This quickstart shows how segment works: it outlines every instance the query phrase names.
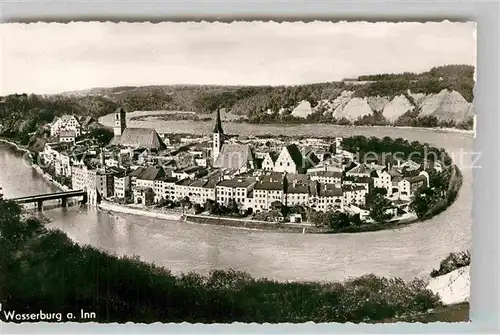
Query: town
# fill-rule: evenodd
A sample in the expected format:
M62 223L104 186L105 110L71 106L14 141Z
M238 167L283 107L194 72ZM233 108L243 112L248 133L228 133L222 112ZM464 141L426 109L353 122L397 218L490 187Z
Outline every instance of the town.
M181 138L179 143L172 143L167 135L159 135L154 128L127 128L126 111L120 107L114 114L113 138L107 146L101 146L90 139L78 140L81 135L88 131L89 120L67 115L57 118L50 124L50 132L55 141L46 144L40 156L46 171L51 166L55 179L63 180L68 189L88 191L89 202L96 204L103 200L125 205L130 204L137 207L160 207L190 211L194 214L236 214L246 217L278 221L305 222L304 211L294 209L301 208L316 212L330 211L358 215L361 220L370 220L366 200L373 188L384 189L384 195L391 205L387 210L394 217L410 216L409 204L416 191L423 186L429 186L429 175L421 165L412 160L393 160L385 165L357 161L355 153L344 150L342 136L330 140L311 138L293 141L286 141L275 138L241 138L225 135L219 111L217 111L213 132L210 137L198 138ZM442 168L437 161L432 168L438 170ZM292 209L283 212L282 207Z

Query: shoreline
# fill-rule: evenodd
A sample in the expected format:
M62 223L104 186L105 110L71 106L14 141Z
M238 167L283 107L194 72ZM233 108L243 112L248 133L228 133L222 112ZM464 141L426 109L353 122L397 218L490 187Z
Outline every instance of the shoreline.
M410 129L426 131L431 131L441 133L457 133L467 135L474 137L475 133L474 129L469 130L465 129L442 127L420 127L402 126L380 125L342 125L330 123L313 122L309 123L306 122L300 123L267 122L255 123L232 120L225 120L225 122L248 125L263 125L286 126L293 127L307 125L328 125L346 128L381 128ZM168 111L134 111L130 113L147 113L158 112L158 116L162 116L161 112L170 112ZM98 118L98 122L99 124L110 127L104 121L104 117L111 114L107 114ZM179 120L172 120L166 121L159 119L158 120L166 122L186 121L199 122L211 122L209 121ZM148 122L144 120L130 120L136 122ZM135 115L132 117L140 117L143 115ZM157 115L149 115L153 117ZM189 111L184 113L190 113Z
M15 150L19 151L20 152L24 152L28 154L30 159L30 164L31 168L35 170L43 179L49 183L50 183L61 191L63 192L70 191L70 189L66 186L61 184L55 180L50 175L45 173L40 167L32 161L32 157L31 153L28 149L23 147L16 143L6 139L0 138L0 142L8 145L15 148Z

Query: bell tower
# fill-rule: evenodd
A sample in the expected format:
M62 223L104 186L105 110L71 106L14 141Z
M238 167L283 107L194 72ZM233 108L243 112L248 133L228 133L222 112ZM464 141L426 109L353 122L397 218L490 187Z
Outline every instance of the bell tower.
M216 120L216 121L213 133L213 142L212 153L213 163L214 165L216 161L219 154L221 150L221 148L224 143L224 133L222 127L220 115L220 109L217 109Z
M114 135L117 136L121 136L126 127L126 112L123 108L119 108L115 111L114 118Z

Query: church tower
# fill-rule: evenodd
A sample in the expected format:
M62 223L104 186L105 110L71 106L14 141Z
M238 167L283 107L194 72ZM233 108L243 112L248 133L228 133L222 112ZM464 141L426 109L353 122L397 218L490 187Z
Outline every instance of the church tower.
M117 136L121 136L126 127L126 112L123 108L119 108L115 111L114 128L114 135Z
M212 153L213 163L214 165L216 161L219 154L221 150L221 148L224 143L224 136L220 115L220 110L218 109L217 108L216 121L213 133L213 144Z

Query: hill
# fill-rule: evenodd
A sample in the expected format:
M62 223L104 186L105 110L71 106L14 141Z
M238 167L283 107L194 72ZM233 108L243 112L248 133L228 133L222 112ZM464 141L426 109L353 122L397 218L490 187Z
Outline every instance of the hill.
M98 117L108 114L121 106L130 111L142 110L146 111L163 110L191 111L202 114L212 113L219 107L236 114L244 116L248 122L318 122L342 124L385 125L428 127L442 126L472 129L472 107L474 80L474 67L466 65L450 65L433 68L427 72L417 74L413 73L369 75L343 81L291 86L237 86L185 85L125 86L109 88L96 88L53 95L37 95L15 94L0 98L0 136L17 137L29 142L28 134L38 131L43 124L62 114L71 114Z

